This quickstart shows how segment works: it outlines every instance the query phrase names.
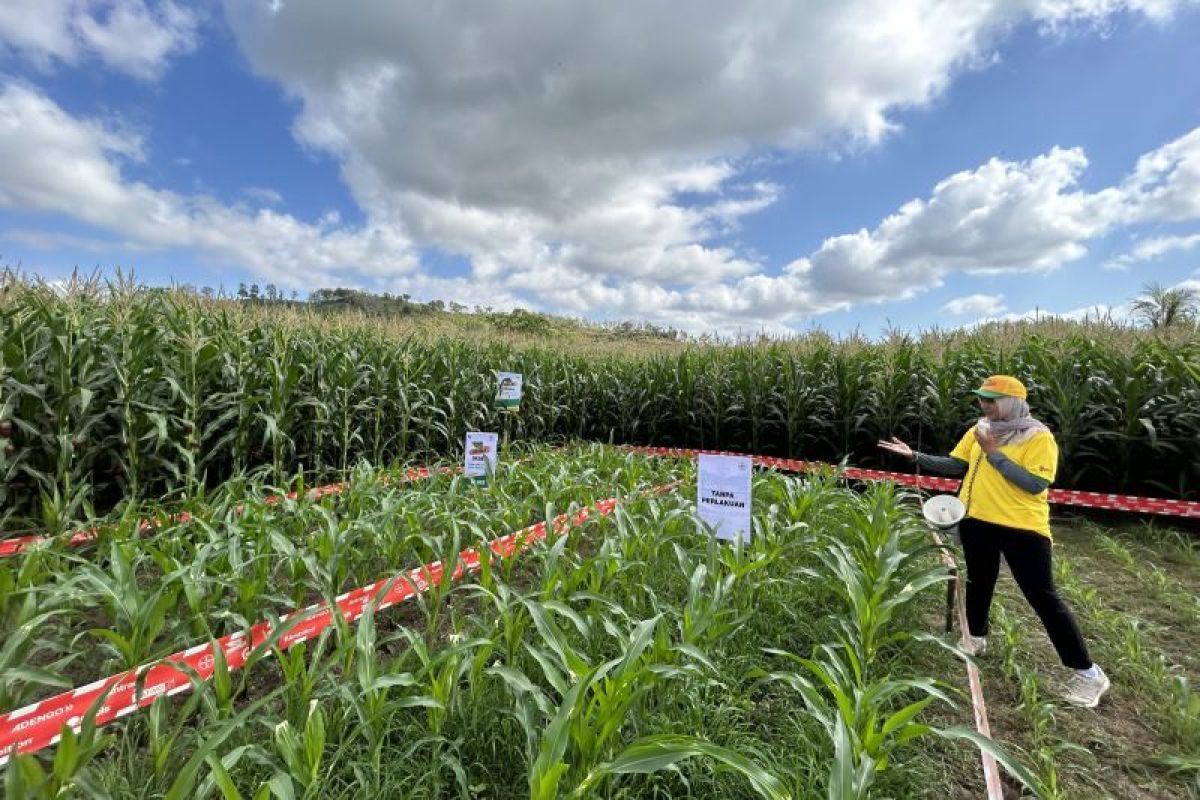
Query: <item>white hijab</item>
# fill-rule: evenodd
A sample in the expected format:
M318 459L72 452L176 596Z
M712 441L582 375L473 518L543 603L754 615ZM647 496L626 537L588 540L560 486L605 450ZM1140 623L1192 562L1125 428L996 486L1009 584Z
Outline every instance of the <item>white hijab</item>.
M986 422L991 433L1001 445L1010 445L1019 444L1042 432L1051 432L1045 424L1031 416L1028 403L1020 397L1004 396L996 399L1000 419L991 422L984 417L979 421Z

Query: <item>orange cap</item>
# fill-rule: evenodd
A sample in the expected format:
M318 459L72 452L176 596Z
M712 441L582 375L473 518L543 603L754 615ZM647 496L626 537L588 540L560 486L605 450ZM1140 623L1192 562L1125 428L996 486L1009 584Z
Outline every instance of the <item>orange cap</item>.
M1006 396L1018 397L1023 400L1027 398L1027 390L1023 383L1014 377L1006 375L994 375L987 378L983 383L980 388L972 391L979 396L991 399Z

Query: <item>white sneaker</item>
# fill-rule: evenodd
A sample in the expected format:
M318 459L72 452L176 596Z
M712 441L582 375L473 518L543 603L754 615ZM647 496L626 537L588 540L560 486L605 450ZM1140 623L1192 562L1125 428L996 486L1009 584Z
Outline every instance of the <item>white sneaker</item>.
M1102 696L1109 690L1111 683L1106 674L1097 666L1096 668L1099 674L1095 677L1089 677L1077 671L1072 676L1067 683L1064 693L1064 699L1068 702L1081 707L1094 708L1098 705Z

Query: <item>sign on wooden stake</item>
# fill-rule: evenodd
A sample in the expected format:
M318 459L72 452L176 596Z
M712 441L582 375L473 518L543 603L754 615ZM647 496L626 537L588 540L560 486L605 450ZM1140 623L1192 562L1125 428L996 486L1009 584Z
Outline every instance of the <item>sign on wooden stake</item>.
M498 434L493 432L467 432L465 439L464 466L464 474L477 484L486 485L491 477L495 472L497 464L497 454Z
M697 509L699 517L713 528L718 539L733 540L740 536L743 542L749 543L751 539L751 458L741 456L703 455L698 456L698 480Z
M523 377L521 373L503 372L496 372L498 384L496 399L497 407L510 412L519 412L523 386Z

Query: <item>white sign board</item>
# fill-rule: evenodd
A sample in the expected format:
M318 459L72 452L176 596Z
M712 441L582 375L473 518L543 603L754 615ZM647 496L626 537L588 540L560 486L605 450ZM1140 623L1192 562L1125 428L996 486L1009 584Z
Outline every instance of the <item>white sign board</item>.
M467 432L465 439L464 464L464 475L481 484L487 483L489 476L495 472L497 463L497 456L498 434L489 432Z
M743 542L749 543L751 539L751 458L740 456L703 455L699 455L697 513L703 521L713 527L717 539L732 540L740 536Z
M522 397L523 377L521 373L501 372L496 372L498 384L496 399L496 404L499 408L513 412L519 411L520 402Z

